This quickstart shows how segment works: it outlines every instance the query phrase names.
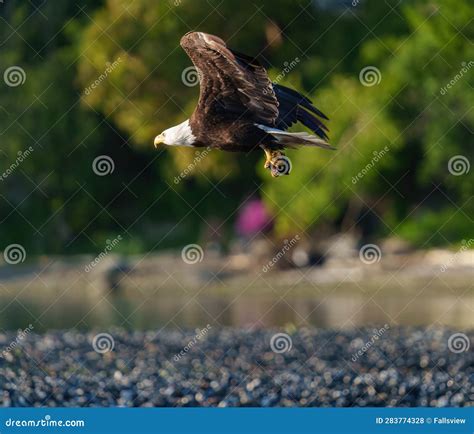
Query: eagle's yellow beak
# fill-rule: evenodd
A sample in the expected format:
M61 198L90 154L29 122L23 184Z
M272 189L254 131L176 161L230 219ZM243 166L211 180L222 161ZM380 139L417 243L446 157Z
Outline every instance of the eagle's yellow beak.
M154 140L154 145L156 149L159 145L164 143L164 139L161 133L160 135L156 136Z

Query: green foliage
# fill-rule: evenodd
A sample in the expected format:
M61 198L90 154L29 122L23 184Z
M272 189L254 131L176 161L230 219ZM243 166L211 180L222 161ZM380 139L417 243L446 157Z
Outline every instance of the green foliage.
M397 233L421 245L457 241L468 236L472 227L473 203L473 170L456 177L448 171L449 159L460 154L472 162L472 133L474 122L472 83L472 71L465 73L446 93L442 90L474 57L471 41L473 31L466 26L474 11L474 6L447 0L436 2L419 2L413 6L406 6L403 12L409 24L408 34L371 39L362 46L358 67L377 66L381 75L380 84L369 87L363 86L356 73L346 78L335 76L330 85L314 93L314 98L331 116L331 140L339 149L333 156L313 149L292 155L295 176L283 182L265 181L265 191L275 210L283 206L286 212L278 214L278 229L283 233L294 229L294 223L301 230L306 230L323 221L347 223L346 229L355 227L362 222L369 208L378 216L379 224L371 230L372 235ZM374 153L386 147L390 150L374 163ZM366 173L361 180L357 174L366 166ZM348 214L354 208L361 212ZM456 213L456 219L447 218Z
M427 209L422 209L419 211L415 211L413 218L408 219L401 224L397 232L400 236L411 241L416 245L421 245L426 247L449 244L453 240L458 240L457 245L461 246L463 241L467 241L471 239L472 227L472 223L464 211L456 209L452 207L434 211Z
M238 206L250 195L260 194L274 213L277 236L297 231L316 231L326 228L361 231L370 236L396 233L421 245L457 242L469 236L473 204L473 170L457 177L448 172L449 159L460 154L473 164L471 133L474 129L472 48L473 28L468 25L474 11L474 5L460 0L420 0L393 8L385 2L362 1L355 7L317 8L312 0L266 0L255 4L232 0L130 1L114 0L103 2L82 1L82 10L69 2L44 4L37 12L32 3L0 5L5 23L1 30L0 73L12 65L19 65L26 71L26 82L18 87L0 86L1 145L0 156L3 171L16 161L18 154L32 146L33 152L0 184L2 244L21 243L31 253L102 251L105 241L122 234L121 251L136 252L190 242L216 230L225 238L229 236ZM199 155L193 150L154 151L151 141L158 132L189 117L198 98L198 87L187 87L180 76L191 63L179 46L180 36L193 29L218 34L237 50L259 57L269 68L271 77L309 94L319 108L330 116L330 137L337 150L306 149L288 152L294 166L291 176L273 180L263 169L261 153L242 155L214 151L194 164ZM116 165L110 176L98 177L90 166L97 155L109 155ZM379 85L365 87L358 78L361 69L373 65L382 73ZM297 65L282 78L282 69L297 58ZM175 178L192 163L191 172L175 183Z
M339 219L348 201L353 200L364 202L363 193L379 196L384 194L388 186L387 182L380 182L380 175L396 164L394 160L398 144L397 136L398 132L394 122L379 109L383 103L371 88L365 88L356 80L336 76L330 86L319 92L313 101L321 101L326 111L332 114L331 131L331 142L337 145L337 151L330 152L319 149L302 149L289 154L294 168L292 176L282 182L266 182L264 190L276 212L282 206L286 213L279 214L277 229L284 233L290 231L296 223L298 229L303 231L322 222L330 223ZM362 174L368 163L371 167Z

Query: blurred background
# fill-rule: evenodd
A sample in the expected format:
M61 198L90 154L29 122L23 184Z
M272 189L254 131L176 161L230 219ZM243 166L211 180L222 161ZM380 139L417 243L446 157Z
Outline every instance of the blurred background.
M234 238L235 211L252 195L263 200L274 222L273 235L284 237L301 230L312 235L352 231L367 237L400 236L418 247L456 245L472 236L472 171L456 177L447 170L450 158L459 154L472 159L473 95L471 5L456 0L418 1L408 4L363 1L353 7L351 2L296 1L261 2L242 7L239 2L129 2L116 1L55 4L33 1L21 5L7 1L0 7L3 16L1 70L18 64L25 72L25 82L18 86L1 85L2 144L0 157L5 171L30 145L35 152L1 182L2 244L21 243L30 255L96 253L108 239L127 230L118 250L125 253L139 253L201 241L211 229L224 247ZM196 157L194 150L154 151L153 136L190 116L198 99L198 87L186 86L181 79L183 70L192 64L178 44L182 35L193 28L220 35L236 50L257 56L268 67L271 78L305 92L330 118L330 140L339 150L333 153L308 150L290 153L295 175L274 181L262 169L262 154L245 155L210 152L179 184L173 181ZM90 168L95 157L106 154L115 162L115 171L109 176L98 177ZM379 84L362 86L358 73L368 65L379 69ZM354 179L386 146L388 150L361 179ZM445 87L459 75L463 76L449 89Z
M4 0L0 4L0 173L0 327L5 331L33 326L35 332L66 328L108 330L113 326L130 329L213 327L282 327L289 331L305 326L353 330L375 324L398 326L448 326L458 331L473 328L473 163L474 4L460 0L373 1L275 0L261 2L181 0L168 1L122 0L66 2ZM179 45L180 37L192 29L217 34L236 50L259 58L273 81L299 90L329 117L330 141L338 150L305 149L288 152L293 168L290 176L274 179L263 168L263 153L241 154L181 148L155 150L153 136L191 116L200 92L193 65Z
M316 307L322 296L315 291L328 284L332 294L346 291L375 315L361 289L391 287L396 305L386 310L399 312L400 291L413 298L414 287L398 278L387 281L387 270L427 279L422 285L442 292L422 307L437 317L445 303L442 295L456 299L472 276L473 157L473 28L469 25L474 9L469 3L453 0L402 2L352 1L267 1L242 5L237 1L111 1L55 4L39 1L2 3L0 113L1 117L0 248L4 253L0 276L4 300L24 298L24 303L7 303L1 320L8 329L39 312L34 308L48 290L64 293L61 303L90 294L119 294L131 287L146 299L162 288L173 288L170 304L160 299L159 306L168 320L176 308L189 300L189 288L217 287L220 297L226 284L256 288L259 295L283 282L302 287L303 296L317 296ZM152 146L154 135L190 116L197 101L199 85L190 61L178 44L181 36L192 29L218 34L234 49L259 58L275 82L301 89L330 119L330 140L337 152L306 149L288 152L294 169L290 176L274 180L262 169L262 153L242 154L180 148L156 151ZM72 316L54 323L52 311L45 317L56 326L78 325L90 306L73 302ZM181 259L185 248L196 244L198 257L191 266ZM364 245L377 257L368 264L360 260ZM125 315L147 316L135 303ZM152 304L149 326L156 322L156 306ZM455 309L448 320L465 322ZM293 311L283 306L289 320L298 320ZM286 281L277 272L286 271Z

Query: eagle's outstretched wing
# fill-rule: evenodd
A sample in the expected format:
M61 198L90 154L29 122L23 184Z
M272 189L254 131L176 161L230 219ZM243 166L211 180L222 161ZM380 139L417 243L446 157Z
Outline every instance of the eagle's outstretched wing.
M227 47L223 40L215 36L200 32L191 32L183 36L180 43L196 67L200 81L200 97L195 113L201 116L210 116L214 119L222 113L232 113L236 119L247 119L257 123L274 126L279 114L278 103L272 84L265 69L255 60L247 56L231 50Z
M322 112L315 107L309 99L293 89L271 82L264 67L259 64L255 59L227 48L225 42L218 37L209 34L198 32L190 32L181 38L181 45L193 62L198 72L200 80L200 97L194 116L205 117L214 121L222 114L233 114L235 119L248 120L254 123L286 130L296 122L300 122L314 132L322 139L327 140L327 128L322 119L328 119Z

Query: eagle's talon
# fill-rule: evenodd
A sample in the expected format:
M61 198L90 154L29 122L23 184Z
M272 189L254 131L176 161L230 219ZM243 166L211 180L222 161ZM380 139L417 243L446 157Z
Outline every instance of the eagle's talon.
M277 167L273 165L271 167L271 176L275 178L281 176L281 173L279 172Z

